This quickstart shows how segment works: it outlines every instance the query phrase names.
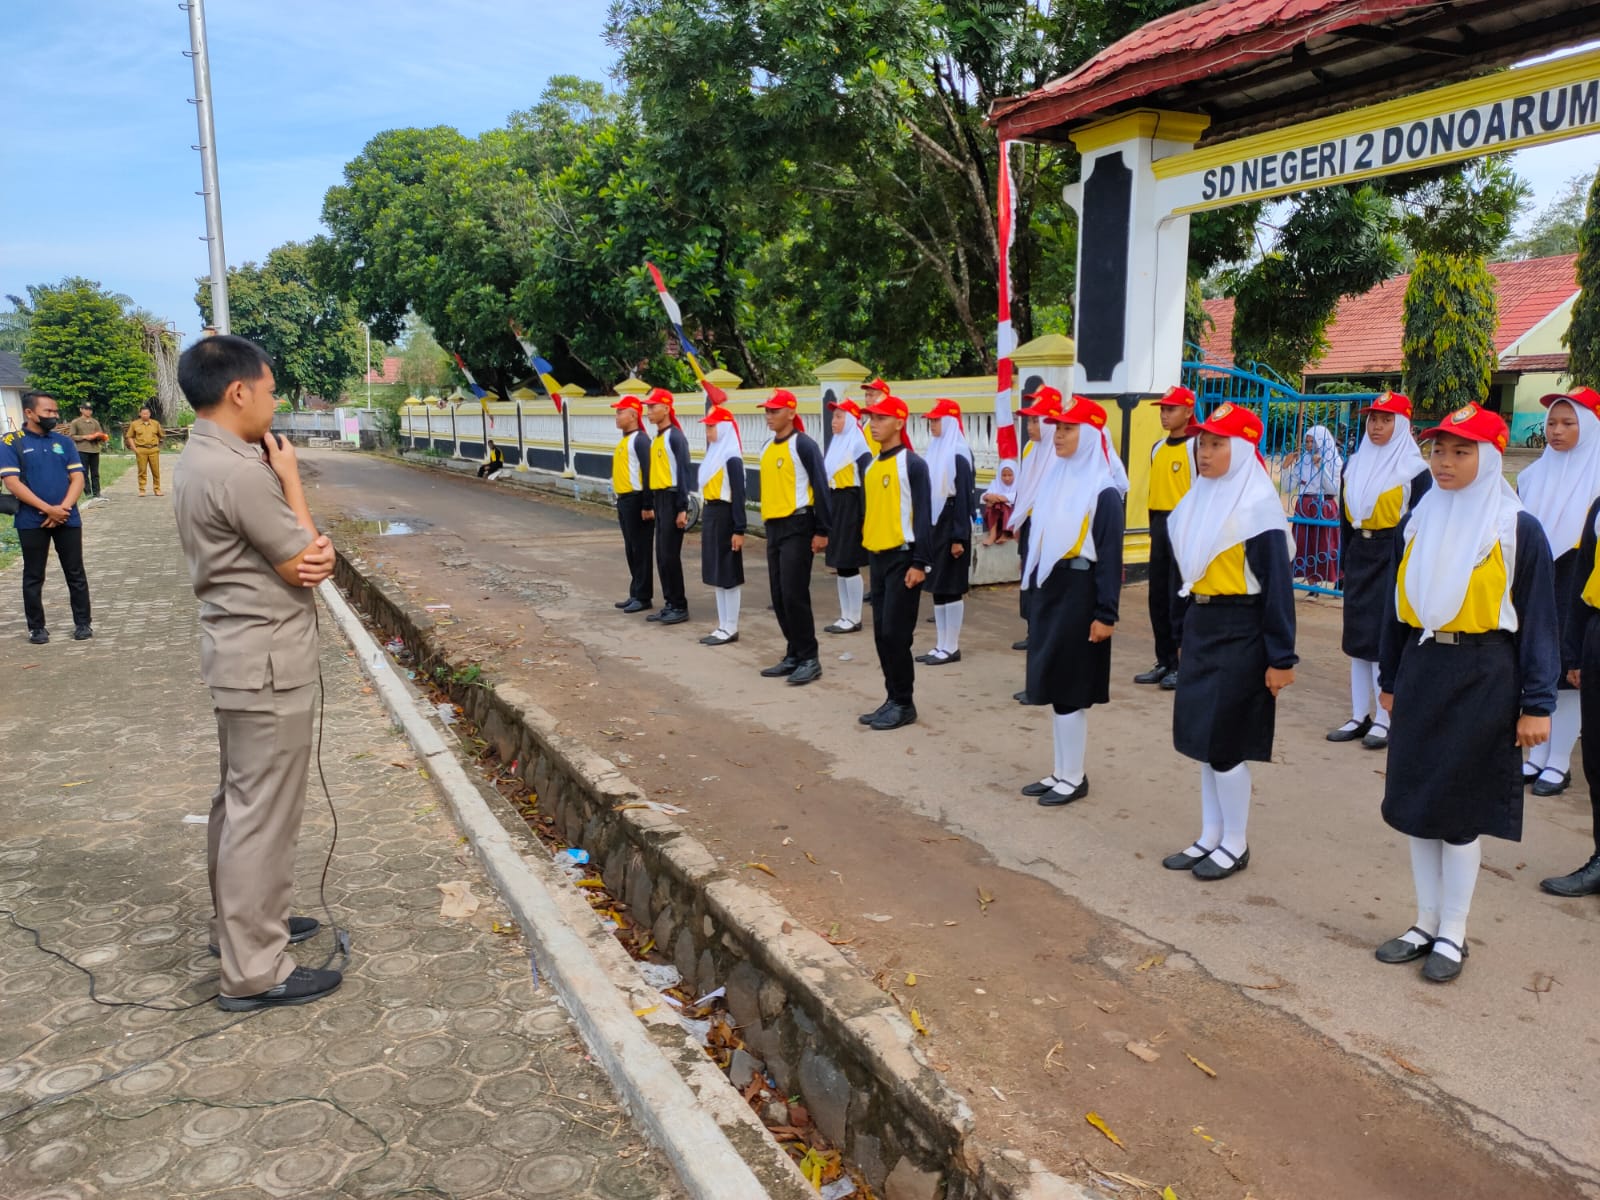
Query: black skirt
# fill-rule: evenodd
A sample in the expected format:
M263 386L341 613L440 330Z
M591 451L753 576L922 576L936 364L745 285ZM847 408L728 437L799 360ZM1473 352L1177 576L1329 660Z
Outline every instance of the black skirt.
M742 553L731 550L731 539L733 535L732 508L730 502L713 500L704 503L701 519L701 538L702 580L705 585L720 588L733 588L745 583Z
M1343 583L1343 624L1341 648L1344 654L1352 658L1378 662L1381 630L1390 618L1395 588L1394 540L1396 529L1382 530L1353 530L1342 551Z
M1482 835L1521 840L1524 793L1521 777L1521 753L1515 742L1515 728L1521 706L1517 644L1511 635L1491 641L1443 646L1433 639L1417 645L1419 631L1411 630L1396 678L1382 818L1392 827L1409 836L1462 843Z
M1226 597L1224 603L1190 603L1184 620L1179 680L1173 707L1173 744L1179 753L1196 760L1227 767L1243 761L1271 761L1275 724L1275 700L1264 684L1268 662L1262 630L1263 608L1259 597Z
M858 570L868 565L868 555L862 544L864 513L864 495L861 487L833 488L829 493L832 521L825 553L825 566L834 569Z
M1565 633L1570 621L1584 617L1581 611L1585 606L1573 591L1580 553L1574 548L1554 560L1554 583L1557 612L1564 643ZM1563 670L1558 680L1558 690L1573 690Z
M931 567L925 582L925 592L933 596L965 594L969 589L971 558L970 536L961 557L954 557L950 551L955 542L951 527L952 523L964 520L964 510L956 508L958 497L952 497L947 500L936 524L934 535L935 546Z
M1095 570L1072 570L1072 560L1059 560L1041 586L1033 592L1033 617L1029 631L1026 670L1026 691L1030 705L1051 705L1064 712L1109 702L1112 639L1092 644L1088 639L1096 605Z

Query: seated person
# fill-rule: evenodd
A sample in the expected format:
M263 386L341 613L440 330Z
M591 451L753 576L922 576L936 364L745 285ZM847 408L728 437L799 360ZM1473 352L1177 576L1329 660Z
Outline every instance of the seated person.
M491 480L497 477L502 471L504 467L504 457L494 442L490 440L487 445L488 458L477 470L477 477Z
M986 533L983 544L992 545L1014 540L1016 534L1006 528L1014 506L1016 491L1016 463L1008 459L1003 461L990 488L982 497L983 522Z

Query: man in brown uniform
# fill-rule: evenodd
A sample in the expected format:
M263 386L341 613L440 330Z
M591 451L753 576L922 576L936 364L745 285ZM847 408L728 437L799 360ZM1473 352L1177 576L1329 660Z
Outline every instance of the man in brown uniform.
M139 411L139 417L128 426L125 436L126 445L136 454L139 495L145 496L147 471L153 476L154 494L161 497L160 452L164 431L160 422L152 419L151 409L145 405Z
M92 405L85 403L79 405L79 416L67 424L64 431L73 440L85 469L85 495L91 498L98 498L101 493L99 466L102 444L109 441L109 437L94 416Z
M274 406L274 377L268 356L251 341L226 335L204 339L186 350L179 361L179 383L197 415L179 465L174 507L180 538L201 610L201 673L212 694L221 752L221 780L212 800L208 833L208 865L214 908L212 939L221 954L220 1008L231 1011L310 1002L334 991L342 980L341 972L297 967L285 947L316 932L316 921L290 915L294 855L304 806L318 675L316 612L311 588L332 574L334 554L330 540L318 534L309 512L294 450L269 432Z

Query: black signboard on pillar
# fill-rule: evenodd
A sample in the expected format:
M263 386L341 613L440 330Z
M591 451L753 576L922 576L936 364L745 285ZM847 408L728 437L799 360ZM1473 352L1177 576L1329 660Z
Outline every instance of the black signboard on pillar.
M1083 210L1078 288L1077 355L1089 383L1109 382L1124 357L1129 264L1132 176L1120 151L1099 156L1083 186Z

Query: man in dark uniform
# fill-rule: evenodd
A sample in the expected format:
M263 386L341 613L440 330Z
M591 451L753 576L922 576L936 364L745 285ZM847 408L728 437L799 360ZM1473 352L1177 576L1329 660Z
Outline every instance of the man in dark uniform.
M773 437L762 452L760 470L760 506L767 538L767 555L772 603L787 644L783 660L761 671L764 677L787 677L790 684L804 685L822 676L810 592L814 556L827 548L831 518L823 453L805 431L797 412L798 398L786 389L777 389L763 405Z
M101 493L99 464L102 445L111 440L93 414L93 407L88 402L79 405L79 416L67 424L64 431L73 440L85 469L85 495L89 498L98 498Z
M651 493L648 486L651 443L649 435L642 429L643 405L636 396L624 396L610 406L616 411L615 423L621 435L613 451L612 484L630 577L628 598L613 605L629 615L644 611L653 604L652 523Z
M689 620L682 564L682 547L688 523L688 496L693 484L687 439L675 414L673 394L658 386L647 395L644 402L647 417L656 430L650 446L648 482L654 516L656 561L663 592L664 606L659 612L647 616L645 620L665 625L674 625Z
M59 421L58 401L43 392L29 391L22 396L24 427L0 439L0 480L20 504L13 520L23 557L22 596L30 643L43 645L49 641L42 601L42 590L51 544L55 549L68 589L74 621L74 640L92 638L90 595L82 557L82 528L77 502L84 485L84 469L72 439L54 430Z

